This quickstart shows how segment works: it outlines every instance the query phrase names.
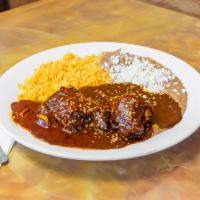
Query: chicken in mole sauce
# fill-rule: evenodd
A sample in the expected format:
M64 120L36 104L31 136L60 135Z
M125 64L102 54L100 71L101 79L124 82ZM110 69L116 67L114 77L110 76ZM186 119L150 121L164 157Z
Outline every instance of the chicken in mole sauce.
M81 131L85 132L87 129L91 129L95 132L106 132L112 129L119 132L123 137L132 138L137 138L141 137L146 132L147 124L150 124L151 117L153 112L151 105L145 102L137 100L131 95L127 94L113 98L108 99L102 94L97 98L87 98L79 91L72 87L65 88L63 86L59 91L49 98L39 109L37 117L37 124L45 128L52 127L61 127L64 132L71 134ZM100 94L97 88L94 92L96 95Z
M79 91L72 87L64 88L63 86L60 90L53 95L41 106L39 108L37 116L37 124L45 128L52 127L62 127L63 131L70 134L75 133L80 131L84 131L87 129L93 129L96 131L107 131L110 127L110 110L109 103L105 104L101 104L98 100L95 100L87 98Z
M96 86L89 86L83 87L78 90L72 87L63 87L57 92L48 98L46 102L41 103L25 100L16 102L11 105L13 113L12 116L14 121L31 132L35 136L52 144L73 147L100 149L119 148L135 142L147 139L152 135L153 131L152 125L155 124L162 128L168 128L173 126L181 120L181 110L178 104L168 94L153 94L143 90L140 86L128 83L121 83L119 84L107 84Z

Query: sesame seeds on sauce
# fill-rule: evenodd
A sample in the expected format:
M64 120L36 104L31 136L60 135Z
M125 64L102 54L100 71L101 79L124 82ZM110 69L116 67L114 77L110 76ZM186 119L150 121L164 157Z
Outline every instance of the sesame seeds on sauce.
M142 102L144 101L152 105L153 113L152 122L162 129L169 128L173 126L181 120L181 111L179 106L168 94L151 93L144 91L142 87L129 83L115 83L111 84L107 84L96 86L88 86L80 88L79 91L86 99L96 100L94 107L102 108L106 106L106 102L108 98L111 105L111 115L115 117L116 111L112 110L117 106L119 112L123 111L123 115L125 120L132 118L131 125L137 123L138 114L137 113L138 104L134 102ZM130 144L148 139L153 134L157 133L148 128L142 138L128 139L125 134L112 128L107 131L94 131L92 123L82 131L70 134L69 134L60 127L50 127L44 128L35 123L38 109L41 103L29 101L20 101L12 104L13 120L29 131L35 136L51 144L78 148L101 149L109 149L122 147ZM123 121L119 123L122 130L126 128ZM87 109L87 106L80 102L80 106ZM134 96L134 98L129 98L129 102L125 100L130 96ZM135 109L129 109L133 104ZM122 102L119 97L124 97ZM19 115L22 111L23 116ZM129 126L128 122L126 126Z

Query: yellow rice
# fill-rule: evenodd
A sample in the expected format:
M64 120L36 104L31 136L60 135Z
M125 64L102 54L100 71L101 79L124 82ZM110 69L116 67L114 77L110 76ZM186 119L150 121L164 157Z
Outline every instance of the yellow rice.
M32 76L25 80L24 84L19 84L19 88L23 91L19 96L20 100L24 99L28 100L39 101L44 101L51 95L60 89L61 86L67 86L71 85L75 87L75 88L79 88L83 86L91 85L92 86L101 84L110 83L111 81L108 72L104 71L101 67L99 63L101 58L95 55L86 56L85 59L71 53L68 53L61 59L57 61L52 61L48 63L42 64L35 72Z

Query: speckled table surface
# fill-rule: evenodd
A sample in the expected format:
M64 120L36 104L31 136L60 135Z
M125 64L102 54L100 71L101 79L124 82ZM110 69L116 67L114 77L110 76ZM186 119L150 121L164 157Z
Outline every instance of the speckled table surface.
M200 72L200 20L192 17L133 0L94 1L90 0L59 1L53 0L41 1L0 14L0 70L1 74L18 61L32 54L45 49L65 44L92 41L115 41L139 44L159 49L174 54L189 63ZM153 155L135 159L109 162L85 162L60 159L41 154L28 149L18 144L15 145L10 155L10 162L0 169L0 199L15 200L35 199L40 200L86 200L123 199L127 200L138 199L167 200L171 199L182 200L186 199L195 200L200 199L200 128L190 138L170 149Z

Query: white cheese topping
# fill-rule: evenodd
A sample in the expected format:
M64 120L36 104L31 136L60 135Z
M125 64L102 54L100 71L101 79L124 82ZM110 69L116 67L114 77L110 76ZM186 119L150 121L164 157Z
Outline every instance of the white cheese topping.
M119 55L112 55L110 58L109 63L105 62L103 64L104 69L109 71L112 80L116 83L130 82L144 87L146 89L152 92L159 92L164 90L167 83L175 78L175 75L170 71L164 68L157 68L156 65L149 62L145 59L142 59L138 56L133 56L123 51L121 51Z

